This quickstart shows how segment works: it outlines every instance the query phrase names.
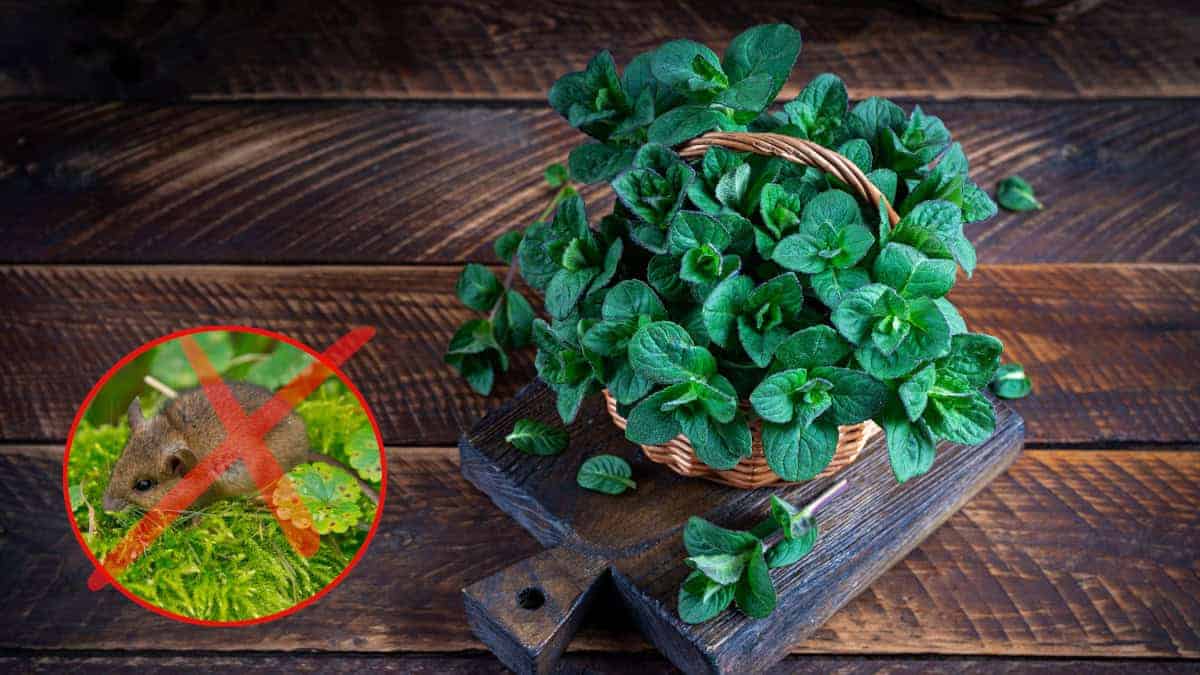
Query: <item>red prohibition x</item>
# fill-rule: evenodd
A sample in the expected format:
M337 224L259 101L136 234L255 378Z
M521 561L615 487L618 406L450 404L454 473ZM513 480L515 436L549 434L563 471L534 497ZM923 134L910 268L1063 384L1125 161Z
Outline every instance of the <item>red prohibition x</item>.
M234 463L241 459L261 494L266 495L289 479L263 440L265 436L329 377L340 374L340 366L376 334L373 328L358 328L341 337L298 375L257 410L244 410L192 334L215 329L233 329L261 334L304 348L301 344L274 333L242 327L207 327L166 336L146 348L170 339L178 339L188 363L197 375L203 392L225 431L225 436L220 446L201 460L140 519L102 562L98 562L85 544L84 549L97 567L88 580L90 590L100 590L137 559L174 520L197 499ZM281 517L274 499L266 499L290 546L302 557L312 557L320 546L319 534L312 528L299 528L294 523L296 518ZM306 606L337 585L359 559L357 555L337 578L319 593L283 612L251 620L232 622L203 621L166 612L122 590L139 604L163 615L193 623L224 626L256 623L277 618ZM91 394L77 415L68 444L68 453L79 420L91 399ZM360 550L359 557L373 536L377 525L377 518ZM298 504L303 519L312 522L303 504ZM368 408L364 407L378 437L378 427ZM386 484L380 484L380 502L382 506ZM109 375L121 368L125 360L110 371ZM76 536L84 543L77 527ZM64 487L67 481L64 461ZM109 378L107 374L97 389Z

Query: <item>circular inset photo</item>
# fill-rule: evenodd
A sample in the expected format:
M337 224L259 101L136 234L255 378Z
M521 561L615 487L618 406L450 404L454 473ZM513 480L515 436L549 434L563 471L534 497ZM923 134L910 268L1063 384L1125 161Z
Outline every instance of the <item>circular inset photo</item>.
M81 545L98 570L93 581L110 582L140 606L191 623L231 625L263 622L291 613L315 601L340 582L365 551L381 515L386 462L376 422L361 394L329 358L283 335L240 326L176 332L147 344L122 359L93 388L75 418L65 452L63 480L68 514Z

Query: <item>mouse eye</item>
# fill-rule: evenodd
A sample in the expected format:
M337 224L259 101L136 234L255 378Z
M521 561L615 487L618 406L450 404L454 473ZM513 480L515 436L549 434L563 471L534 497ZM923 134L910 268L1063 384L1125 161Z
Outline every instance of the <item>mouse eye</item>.
M144 492L150 489L154 484L152 480L146 479L140 479L133 485L135 491Z

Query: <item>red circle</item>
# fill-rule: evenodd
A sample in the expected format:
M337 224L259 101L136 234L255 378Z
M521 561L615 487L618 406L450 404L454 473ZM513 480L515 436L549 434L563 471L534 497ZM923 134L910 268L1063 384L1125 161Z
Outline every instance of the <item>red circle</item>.
M133 602L156 614L189 624L220 627L246 626L268 622L290 615L316 602L341 583L364 555L378 528L385 502L387 479L387 461L380 429L374 415L360 391L338 367L320 353L299 341L272 331L242 325L208 325L173 332L146 343L125 356L109 369L91 389L76 413L66 443L63 460L62 481L64 503L72 530L83 551L96 570L115 588ZM163 343L188 335L211 331L228 331L257 334L285 343L302 350L330 369L356 398L372 426L380 453L382 479L379 488L379 499L371 526L361 546L346 567L321 590L291 607L266 616L236 621L215 621L194 618L174 613L147 602L121 585L98 560L87 545L76 522L69 495L68 461L77 429L93 399L110 379L125 366L145 352Z

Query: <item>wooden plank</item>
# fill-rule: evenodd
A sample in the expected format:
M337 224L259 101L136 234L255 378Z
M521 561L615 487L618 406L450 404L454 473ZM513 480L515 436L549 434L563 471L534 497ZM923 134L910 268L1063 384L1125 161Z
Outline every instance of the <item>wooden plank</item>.
M511 672L490 654L281 654L277 653L185 655L153 653L33 653L0 656L0 670L7 672L95 672L142 675L203 671L275 674L281 672L359 673L379 671L452 675L503 675ZM1118 674L1136 672L1146 675L1193 672L1197 664L1184 660L1118 659L1060 659L897 657L833 657L792 656L767 672L777 675L869 675L898 672L971 673L1042 673L1081 672ZM679 672L664 659L647 654L587 653L566 655L561 663L563 675L633 672L649 675L671 675Z
M787 21L798 27L806 39L796 79L827 71L839 72L851 82L855 94L955 97L1195 96L1200 93L1200 74L1196 69L1197 14L1187 0L1107 4L1072 21L1054 26L955 22L900 1L835 3L758 0L730 5L710 2L684 8L664 0L595 3L542 1L518 5L492 0L452 3L424 2L291 3L245 2L213 8L186 3L176 7L132 5L100 12L89 5L9 1L0 28L0 47L7 57L0 73L0 95L29 97L248 98L541 98L557 76L580 68L599 49L611 49L620 63L671 38L691 38L722 49L733 35L756 23Z
M385 263L493 261L492 240L501 233L533 221L551 197L541 178L543 167L564 159L584 138L546 107L490 107L432 104L230 105L64 104L0 103L0 197L6 207L0 260L15 262L66 262ZM972 159L974 179L990 191L1001 178L1018 172L1033 183L1047 210L1028 214L1002 213L988 222L967 227L983 262L1200 262L1200 238L1194 220L1194 158L1200 155L1200 107L1189 101L1136 101L1073 103L925 102L924 110L942 116ZM596 218L613 202L607 185L583 190Z
M1200 657L1200 520L1200 451L1147 449L1142 451L1028 451L919 547L796 649L796 653L1014 655L1041 656ZM56 447L0 447L0 527L0 607L0 649L306 650L378 652L480 649L468 631L459 589L542 549L459 475L455 448L389 448L389 491L381 528L367 555L340 587L316 605L279 621L232 631L203 631L147 613L111 590L93 594L84 585L90 570L63 518ZM647 648L618 613L600 612L572 644L576 651L642 652Z
M0 439L26 441L64 440L75 411L92 384L118 359L145 342L180 328L209 324L244 324L277 330L322 349L354 325L374 325L380 334L345 367L372 405L388 444L441 445L454 443L462 430L534 377L531 353L517 353L512 369L489 399L475 395L440 358L454 329L474 314L454 298L456 267L137 267L19 266L0 269L0 297L6 298L0 346ZM1008 358L1025 363L1034 383L1035 395L1014 404L1027 423L1029 444L1140 442L1175 443L1200 439L1200 267L1164 265L999 265L982 267L971 280L963 280L951 295L975 330L992 333L1007 343Z

